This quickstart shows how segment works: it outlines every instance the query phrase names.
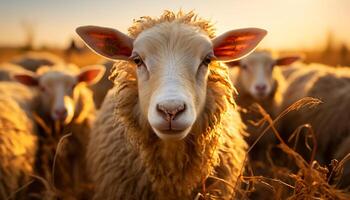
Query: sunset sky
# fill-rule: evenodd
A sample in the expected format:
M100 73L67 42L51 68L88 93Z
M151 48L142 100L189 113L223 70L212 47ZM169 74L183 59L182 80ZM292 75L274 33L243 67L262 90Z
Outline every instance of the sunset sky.
M87 24L113 27L125 32L133 19L146 15L153 16L159 16L164 9L177 10L181 8L186 11L195 10L201 17L211 19L216 25L218 34L231 29L249 27L255 27L264 28L270 32L262 44L263 47L282 49L319 49L324 47L328 33L332 31L338 42L343 40L350 47L350 0L232 0L211 0L207 1L195 0L191 1L181 0L167 2L158 0L148 1L126 0L121 1L115 0L100 1L84 0L59 0L55 1L49 0L0 0L0 24L1 28L0 45L20 45L26 40L22 23L28 23L33 25L35 33L35 46L65 47L68 43L70 37L76 37L74 30L78 26Z

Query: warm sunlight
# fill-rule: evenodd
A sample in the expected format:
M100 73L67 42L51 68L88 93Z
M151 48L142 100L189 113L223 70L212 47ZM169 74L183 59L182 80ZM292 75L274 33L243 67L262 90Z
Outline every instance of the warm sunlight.
M34 0L23 1L15 0L0 0L0 24L2 32L0 39L0 45L22 45L26 40L26 32L30 31L33 35L35 46L63 47L67 45L71 37L76 37L74 30L77 25L84 24L96 24L115 27L125 32L132 20L143 15L157 16L165 9L177 10L182 9L186 11L193 10L199 13L201 17L208 18L216 23L218 33L222 33L228 29L253 26L264 28L268 30L269 34L263 43L264 47L283 49L316 49L323 48L329 33L332 32L338 44L343 43L349 44L350 27L348 24L350 1L344 0L300 0L290 1L268 0L251 0L245 1L235 0L215 1L211 0L207 1L181 1L171 2L155 1L151 2L130 0L127 4L123 1L86 1L82 3L78 1L56 1Z

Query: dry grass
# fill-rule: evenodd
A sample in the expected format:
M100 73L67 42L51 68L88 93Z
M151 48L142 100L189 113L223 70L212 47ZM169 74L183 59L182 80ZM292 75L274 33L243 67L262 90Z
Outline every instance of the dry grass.
M228 183L223 180L216 178L217 181L223 181L235 189L237 194L236 198L243 199L289 199L294 200L317 199L337 199L342 200L350 199L350 192L346 190L342 190L336 187L342 176L344 165L350 158L350 153L342 161L333 160L329 166L320 166L316 160L314 160L317 148L317 144L314 133L309 125L303 125L296 129L290 139L300 137L301 130L305 128L309 130L305 137L312 138L312 149L309 144L305 144L311 149L311 159L308 161L306 160L283 140L280 134L276 129L275 124L288 113L294 110L298 110L303 107L310 107L315 106L322 102L317 99L307 97L295 103L284 111L274 121L261 106L256 104L255 107L262 116L262 119L255 124L261 126L268 124L257 140L249 149L247 153L246 160L248 164L246 168L245 173L241 173L240 182L242 187ZM270 128L278 141L277 148L281 150L280 155L271 158L271 151L272 147L266 149L267 161L256 161L252 162L248 161L248 154L255 146L260 139ZM197 195L196 199L220 199L211 195L209 187L204 192ZM254 170L260 171L256 169L263 169L262 175L254 175ZM296 143L299 141L296 138Z

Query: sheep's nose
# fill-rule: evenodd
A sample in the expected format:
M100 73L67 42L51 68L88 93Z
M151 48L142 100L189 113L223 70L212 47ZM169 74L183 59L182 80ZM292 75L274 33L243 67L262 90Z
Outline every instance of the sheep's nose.
M157 110L158 112L162 117L164 119L168 122L170 122L173 120L183 112L185 111L186 107L184 102L176 100L167 100L157 104Z
M65 120L65 119L67 116L67 109L65 108L60 108L62 109L57 109L54 111L56 116L58 120Z
M256 91L258 91L260 93L264 93L267 87L265 84L260 84L255 86Z

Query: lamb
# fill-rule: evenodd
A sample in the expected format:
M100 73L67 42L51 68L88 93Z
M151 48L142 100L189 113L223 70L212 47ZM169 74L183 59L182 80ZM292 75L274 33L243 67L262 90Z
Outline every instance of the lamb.
M114 62L108 60L101 63L105 67L106 71L106 72L99 82L91 86L91 90L93 91L95 106L98 110L100 108L107 93L113 86L112 80L111 82L108 77L109 77L111 71L114 64Z
M252 124L249 125L249 121L258 121L262 118L261 114L251 110L251 106L255 103L259 103L272 117L277 117L282 100L282 96L286 86L286 81L281 71L281 68L287 68L294 62L301 58L297 56L288 56L274 59L270 53L266 51L256 51L241 60L227 63L231 67L230 76L231 80L237 89L238 93L236 101L237 103L242 109L241 115L243 120L248 126L248 132L251 136L247 139L249 144L253 144L258 138L263 131L263 127L256 126ZM273 141L273 134L267 134L258 142L259 146L266 148L267 145ZM260 147L256 147L257 151L259 151ZM265 154L265 150L261 152ZM240 66L237 68L234 66Z
M288 136L299 126L303 124L309 123L314 131L317 139L317 146L316 159L322 164L329 164L332 158L340 159L348 153L350 153L349 143L350 133L350 116L348 111L350 110L350 70L347 68L334 68L311 64L312 66L293 75L288 88L285 93L285 99L282 104L282 108L286 108L294 102L304 97L312 97L320 99L323 103L312 109L304 108L300 110L292 112L283 119L282 124L282 133ZM309 159L311 152L300 149L305 158ZM349 168L345 168L347 171L347 176L350 175ZM349 185L350 183L347 179L344 184Z
M19 192L15 193L19 188L30 182L30 175L34 173L34 164L38 143L37 132L37 128L33 118L32 112L37 106L35 93L28 88L18 83L12 82L0 82L0 108L1 112L0 117L0 199L7 199L12 198L19 199L23 199L25 189Z
M217 177L235 185L244 165L245 153L247 146L243 138L244 126L236 109L233 97L233 87L229 80L227 66L220 62L238 59L251 52L265 35L265 30L253 28L233 30L216 37L211 22L199 18L192 12L187 13L166 11L159 18L143 17L135 22L129 29L129 37L115 29L93 26L85 26L77 28L77 33L92 50L101 55L112 60L119 60L115 66L111 77L115 85L108 93L94 124L87 152L88 162L92 178L95 182L95 199L194 199L205 185L207 192L227 200L234 195L233 187L212 177Z
M41 107L36 110L39 117L46 123L42 126L41 137L44 138L38 153L39 157L37 173L50 180L52 179L45 174L45 168L52 166L53 157L55 154L56 147L63 134L72 134L66 141L64 148L65 152L59 156L61 162L57 163L64 169L64 173L68 173L69 177L65 179L67 174L60 174L60 171L56 170L55 178L55 184L57 188L62 190L67 189L72 190L65 192L75 196L80 196L79 192L84 192L79 184L83 184L88 181L85 175L85 151L92 122L95 116L95 110L92 91L87 86L96 83L103 75L104 71L104 67L100 65L85 67L80 70L77 66L70 64L65 65L56 65L49 67L42 67L38 69L36 74L18 73L13 76L16 80L28 86L40 89L39 95ZM55 124L59 124L59 128L63 129L50 132L50 127L56 127ZM52 147L51 151L41 150L46 147ZM61 169L57 166L56 169Z
M35 72L39 67L44 66L51 66L65 63L62 59L55 55L47 52L29 52L27 53L16 57L10 61L12 63L20 66L30 71Z

